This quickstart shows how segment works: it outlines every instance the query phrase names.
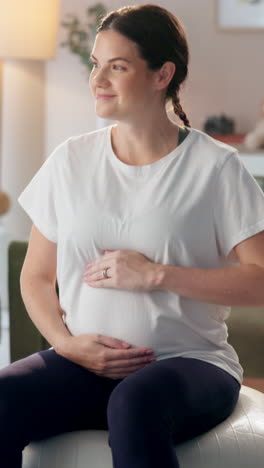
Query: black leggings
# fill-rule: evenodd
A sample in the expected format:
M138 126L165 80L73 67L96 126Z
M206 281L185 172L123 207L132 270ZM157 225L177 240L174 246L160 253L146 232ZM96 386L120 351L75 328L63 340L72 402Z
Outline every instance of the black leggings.
M176 457L174 445L209 430L228 417L232 412L238 400L240 385L229 373L213 365L198 359L178 357L155 361L136 371L125 378L116 380L99 376L60 356L52 349L31 355L0 370L0 450L1 466L11 468L21 468L22 450L31 440L37 440L68 431L91 429L102 429L109 430L109 442L112 452L114 468L159 468L163 466L167 468L178 468L179 464Z

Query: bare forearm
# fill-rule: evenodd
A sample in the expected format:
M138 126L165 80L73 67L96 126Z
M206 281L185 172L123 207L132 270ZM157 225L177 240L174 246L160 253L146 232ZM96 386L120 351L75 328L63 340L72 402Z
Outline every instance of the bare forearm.
M259 306L264 305L264 271L260 266L253 265L242 265L233 268L211 269L207 269L187 267L182 267L170 265L159 265L154 271L152 278L154 289L159 289L174 292L179 295L206 302L215 304L235 306Z
M55 288L50 282L44 279L34 278L22 279L20 284L22 297L28 313L31 319L40 332L58 353L63 343L69 336L71 336L63 321L62 312Z

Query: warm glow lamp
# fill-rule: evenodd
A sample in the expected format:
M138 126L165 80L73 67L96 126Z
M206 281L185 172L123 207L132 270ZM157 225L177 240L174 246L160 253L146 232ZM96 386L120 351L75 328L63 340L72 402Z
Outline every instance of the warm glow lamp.
M58 0L6 0L1 2L0 11L0 57L3 59L18 58L25 59L46 60L52 58L55 54L56 36L58 20Z
M11 199L11 209L4 217L5 227L11 238L23 240L28 239L31 223L16 201L18 196L23 189L43 162L44 158L45 117L44 113L45 105L45 61L55 56L59 11L59 0L1 0L0 5L0 58L3 62L2 73L2 116L1 181L0 188L7 192Z

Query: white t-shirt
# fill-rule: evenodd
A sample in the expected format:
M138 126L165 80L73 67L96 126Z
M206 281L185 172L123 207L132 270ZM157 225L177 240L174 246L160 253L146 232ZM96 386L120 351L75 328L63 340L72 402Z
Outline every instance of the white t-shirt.
M211 304L162 290L139 292L108 288L93 288L84 283L83 276L87 263L103 255L104 250L128 249L140 252L153 262L187 267L210 268L226 268L239 264L231 250L238 243L264 229L264 196L258 184L244 166L235 149L225 144L214 140L204 133L192 128L183 142L169 154L154 163L143 166L131 166L119 160L113 151L111 143L111 126L71 138L59 145L45 162L19 197L18 201L44 236L51 241L57 243L57 277L60 295L60 304L65 313L65 321L72 335L84 333L100 333L127 341L134 346L152 347L158 360L176 356L201 359L224 369L241 382L243 372L234 349L227 341L227 328L225 321L231 311L229 306Z

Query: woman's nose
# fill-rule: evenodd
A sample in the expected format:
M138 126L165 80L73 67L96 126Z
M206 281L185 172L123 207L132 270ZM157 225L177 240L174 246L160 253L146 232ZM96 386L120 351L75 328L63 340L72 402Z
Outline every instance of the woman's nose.
M93 82L97 85L108 83L108 76L106 71L102 69L97 69L93 77Z

